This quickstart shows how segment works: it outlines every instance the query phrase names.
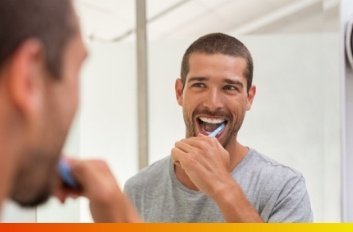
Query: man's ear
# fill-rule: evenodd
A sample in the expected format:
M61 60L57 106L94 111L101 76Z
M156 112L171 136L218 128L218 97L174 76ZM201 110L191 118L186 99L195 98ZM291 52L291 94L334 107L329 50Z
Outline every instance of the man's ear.
M12 57L8 65L8 72L7 87L9 92L9 96L14 106L22 115L31 117L35 115L42 106L44 95L44 84L43 80L44 70L44 59L43 46L38 40L30 39L21 44Z
M254 99L256 94L256 86L252 85L249 90L248 93L247 99L247 103L246 110L250 110Z
M183 89L184 87L181 79L179 77L177 80L176 78L175 84L175 88L176 98L179 105L182 106L183 100Z

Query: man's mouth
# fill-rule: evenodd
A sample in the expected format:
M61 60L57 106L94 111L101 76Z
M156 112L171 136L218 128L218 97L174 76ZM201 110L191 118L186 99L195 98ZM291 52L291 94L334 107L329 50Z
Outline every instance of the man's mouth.
M197 121L199 132L205 135L208 135L216 129L222 124L224 124L226 125L228 121L223 117L219 117L217 118L213 117L199 116L201 117L197 117ZM219 136L224 130L224 129L218 134ZM219 137L218 135L217 137Z

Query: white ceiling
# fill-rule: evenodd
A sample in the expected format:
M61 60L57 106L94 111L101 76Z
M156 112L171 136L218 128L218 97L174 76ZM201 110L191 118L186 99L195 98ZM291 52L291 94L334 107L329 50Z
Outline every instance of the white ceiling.
M290 33L308 33L324 31L338 31L339 4L340 0L147 0L148 38L151 40L196 36L209 32L221 31L236 34ZM76 5L83 27L84 33L99 39L103 39L110 40L115 39L121 41L134 39L133 35L135 26L135 0L75 0Z

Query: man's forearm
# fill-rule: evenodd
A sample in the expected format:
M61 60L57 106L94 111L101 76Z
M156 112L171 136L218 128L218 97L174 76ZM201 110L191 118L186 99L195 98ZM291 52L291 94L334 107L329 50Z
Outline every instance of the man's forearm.
M246 197L238 184L231 178L225 182L223 186L219 188L215 194L212 197L215 201L223 214L224 218L226 222L264 222L263 220L255 209Z

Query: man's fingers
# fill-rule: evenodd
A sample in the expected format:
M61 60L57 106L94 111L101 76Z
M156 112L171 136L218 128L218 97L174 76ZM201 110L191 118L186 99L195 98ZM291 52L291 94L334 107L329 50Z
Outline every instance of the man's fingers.
M53 196L55 196L61 203L65 203L65 200L70 197L72 198L76 198L82 195L78 192L78 191L70 189L66 187L65 187L63 183L58 183L55 187L53 192Z
M93 177L92 172L95 172L99 170L105 171L106 167L105 162L100 160L80 160L70 159L69 161L69 165L70 165L73 177L77 179L78 182L85 186L90 180L91 177Z
M189 159L190 161L190 157L189 154L188 154L182 150L176 147L175 146L172 150L172 158L175 164L181 166L179 167L183 167L184 163L188 161Z
M219 143L217 139L215 138L210 138L206 136L194 137L182 140L181 142L182 142L194 148L202 150L207 149L215 143Z
M191 145L184 140L180 141L179 141L175 143L175 147L186 153L191 153L195 151L195 147Z

